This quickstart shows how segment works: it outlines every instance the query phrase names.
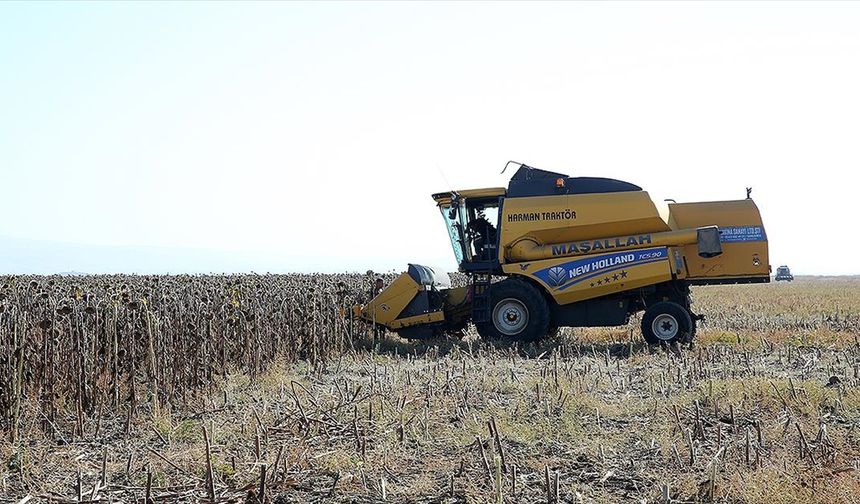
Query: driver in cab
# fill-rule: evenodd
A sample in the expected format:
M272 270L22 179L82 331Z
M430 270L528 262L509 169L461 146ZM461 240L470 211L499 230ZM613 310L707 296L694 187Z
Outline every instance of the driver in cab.
M493 260L497 238L497 229L486 218L483 211L479 211L478 215L468 223L468 229L473 238L473 242L475 247L476 255L483 260Z

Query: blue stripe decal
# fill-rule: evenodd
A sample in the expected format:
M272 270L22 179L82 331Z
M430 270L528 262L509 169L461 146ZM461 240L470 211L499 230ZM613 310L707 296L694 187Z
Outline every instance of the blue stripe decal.
M663 261L667 258L658 258L626 264L603 270L585 277L581 277L558 288L558 290L564 290L586 280L593 279L597 278L599 283L597 285L609 284L610 283L627 278L626 268L639 265ZM622 274L617 276L614 274L611 276L607 276L603 279L598 278L608 273L612 272L621 270Z
M578 259L536 271L534 275L547 284L559 290L563 290L584 281L591 279L597 279L593 284L600 285L621 281L628 276L625 268L661 261L668 259L668 251L666 247L626 251ZM614 273L603 278L598 278L608 273ZM614 272L620 271L620 274Z
M766 241L764 230L761 226L732 226L728 227L719 227L720 241L723 243L746 242L753 241Z

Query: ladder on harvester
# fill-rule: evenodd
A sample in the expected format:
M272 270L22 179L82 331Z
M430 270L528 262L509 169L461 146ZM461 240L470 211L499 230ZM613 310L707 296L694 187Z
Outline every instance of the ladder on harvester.
M472 281L473 290L472 303L472 318L474 323L485 323L491 321L490 291L490 287L492 276L490 272L478 272L473 274Z

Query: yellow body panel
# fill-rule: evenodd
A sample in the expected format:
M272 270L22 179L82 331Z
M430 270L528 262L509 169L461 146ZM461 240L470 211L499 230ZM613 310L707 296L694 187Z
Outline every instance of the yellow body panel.
M414 281L408 273L403 273L379 294L358 310L359 317L368 321L379 323L390 327L390 325L423 287Z
M499 258L501 262L505 262L506 249L524 237L531 237L541 244L555 244L583 240L670 231L670 228L661 217L646 191L624 192L506 198L501 216Z
M525 276L541 284L559 305L564 305L672 280L676 265L670 248L665 247L650 248L573 257L549 259L526 263L509 264L501 267L506 274Z
M672 263L680 265L675 272L678 277L693 280L721 280L768 277L769 273L767 242L759 211L752 199L732 201L670 204L667 223L661 216L645 190L625 192L506 198L501 216L499 258L505 272L517 274L524 262L564 256L581 256L612 250L637 249L654 246L679 247L672 252ZM699 256L695 230L708 226L720 227L722 254L707 258ZM581 298L596 297L610 291L601 286L600 294Z
M669 224L675 229L708 225L716 225L720 228L723 253L717 257L703 258L697 255L695 245L684 246L682 252L686 261L686 271L689 279L696 279L766 277L770 274L767 240L759 210L752 199L732 201L669 204Z

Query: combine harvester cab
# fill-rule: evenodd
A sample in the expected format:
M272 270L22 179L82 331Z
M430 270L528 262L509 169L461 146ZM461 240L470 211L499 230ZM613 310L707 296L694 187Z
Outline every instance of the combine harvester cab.
M630 315L643 310L642 335L651 343L691 342L699 316L691 312L690 285L766 282L770 279L766 236L759 212L753 200L669 204L667 216L662 217L647 192L634 184L606 178L570 177L521 165L507 187L454 191L432 195L442 214L459 269L471 277L470 290L456 294L456 307L444 303L436 312L437 324L453 326L463 323L452 315L468 313L482 337L536 340L560 327L617 326L628 323Z

